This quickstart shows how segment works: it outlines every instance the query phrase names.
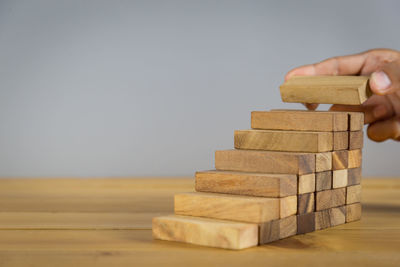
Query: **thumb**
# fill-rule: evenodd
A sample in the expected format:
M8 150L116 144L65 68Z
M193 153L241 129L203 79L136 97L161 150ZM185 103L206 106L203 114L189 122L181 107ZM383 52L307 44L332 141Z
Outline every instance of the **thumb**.
M378 95L384 95L392 93L400 89L400 60L395 60L384 65L381 70L372 73L369 83L371 88L372 92Z

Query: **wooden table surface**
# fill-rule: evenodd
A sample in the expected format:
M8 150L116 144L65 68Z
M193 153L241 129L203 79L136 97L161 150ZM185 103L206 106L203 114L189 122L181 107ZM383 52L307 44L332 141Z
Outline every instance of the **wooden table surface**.
M173 193L193 191L194 180L187 178L154 178L110 179L0 179L0 266L82 266L239 266L273 266L287 264L299 266L400 266L400 179L363 179L363 217L360 221L304 235L296 236L267 245L239 251L231 251L171 242L151 240L151 218L158 215L173 213Z

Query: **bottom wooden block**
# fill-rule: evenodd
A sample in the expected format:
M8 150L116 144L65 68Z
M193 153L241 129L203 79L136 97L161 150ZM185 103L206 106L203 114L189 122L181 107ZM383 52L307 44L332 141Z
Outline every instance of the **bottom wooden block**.
M341 207L332 208L325 210L315 212L315 226L316 230L324 229L330 227L336 226L342 224L344 224L346 220L345 218L346 210L345 206L341 206Z
M346 208L346 222L351 222L356 221L361 219L362 208L361 203L353 203L355 204L347 205Z
M202 218L184 216L171 215L167 216L155 217L152 221L152 228L153 238L163 240L183 242L199 245L222 248L229 249L242 249L258 245L258 237L259 233L257 224L250 224Z
M303 234L315 231L315 213L313 212L309 213L303 214L300 215L297 215L297 234Z
M296 235L297 231L297 216L293 215L285 218L264 223L260 224L260 234L259 239L260 244L264 244L272 242L281 239Z

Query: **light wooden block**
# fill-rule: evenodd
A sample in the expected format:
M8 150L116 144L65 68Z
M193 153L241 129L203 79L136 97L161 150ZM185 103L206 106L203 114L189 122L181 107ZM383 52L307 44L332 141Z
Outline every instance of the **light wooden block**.
M315 214L313 211L312 213L308 213L299 215L297 215L297 234L303 234L315 231Z
M343 150L348 149L349 145L349 134L346 130L346 132L334 132L333 135L333 150Z
M196 172L195 187L196 191L205 192L221 193L252 196L269 197L283 197L297 194L297 175L291 174L276 174L254 173L235 172L225 171L218 171L213 170L207 171Z
M303 214L313 212L315 209L315 200L314 193L308 193L306 194L302 194L298 195L298 214Z
M334 170L332 173L332 186L333 188L337 188L346 187L348 183L348 176L347 169L343 169L345 170Z
M343 224L346 222L346 210L345 206L341 206L341 207L332 208L325 210L315 212L315 226L316 230L319 230Z
M361 185L359 184L360 185L356 185L348 186L347 189L346 200L346 204L350 204L354 203L361 202Z
M353 203L355 204L346 205L346 222L350 222L357 221L361 219L362 210L362 206L361 203Z
M280 218L280 198L274 198L252 197L234 195L208 193L184 193L176 194L174 200L174 206L175 214L180 215L203 217L236 221L254 223L260 223Z
M361 167L362 163L362 151L359 149L355 150L349 150L348 153L348 168L356 168Z
M311 153L278 152L249 150L224 150L215 152L215 168L219 170L247 172L259 172L275 174L279 173L282 174L305 174L314 173L316 165L315 162L315 154Z
M253 111L251 114L251 128L255 129L276 130L285 130L308 131L320 131L324 132L339 131L348 131L348 118L347 113L333 112L319 112L300 110L272 110L270 111Z
M259 232L257 224L250 224L216 220L204 218L199 218L184 216L170 215L168 216L155 217L152 221L152 230L153 238L162 240L182 242L206 246L237 250L255 246L257 246L259 242Z
M300 175L299 174L298 185L298 194L302 194L306 193L315 192L315 173L310 174Z
M258 130L237 130L234 134L234 145L236 149L266 150L271 151L303 152L325 152L333 150L333 132L319 132L297 131ZM347 132L337 132L336 142L335 143L340 149L347 149L348 139ZM340 148L345 145L347 146L344 148Z
M341 150L339 151L333 151L332 154L332 170L338 170L347 169L349 164L348 165L348 160L349 154L348 150Z
M282 219L275 220L268 222L260 224L260 233L259 242L261 245L275 241L281 239L296 235L297 231L297 216L293 215Z
M362 112L348 112L349 116L349 131L359 131L363 129L364 121L364 113Z
M349 148L350 150L361 149L363 146L363 131L350 131L349 134Z
M357 168L348 169L348 184L349 186L352 185L360 184L361 183L362 173L361 167Z
M293 195L295 196L291 196L280 198L279 197L280 205L280 218L284 218L295 214L297 213L297 195Z
M325 171L323 172L318 172L314 175L316 175L316 191L319 191L328 190L332 188L332 171Z
M321 172L329 170L332 170L332 153L334 152L324 152L322 153L317 153L315 154L316 160L315 158L316 164L315 171L317 172Z
M359 76L295 76L284 82L280 87L280 91L283 102L309 103L359 105L366 101L371 94L368 81L369 77Z
M346 188L339 188L337 189L328 190L317 192L316 193L316 210L318 211L327 209L339 206L345 205L346 199Z

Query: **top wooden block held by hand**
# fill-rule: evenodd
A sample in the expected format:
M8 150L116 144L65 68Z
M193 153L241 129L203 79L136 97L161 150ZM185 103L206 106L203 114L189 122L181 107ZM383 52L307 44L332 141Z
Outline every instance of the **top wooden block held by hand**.
M283 102L309 103L326 104L334 104L359 105L366 101L371 94L372 94L369 87L369 77L363 76L294 76L285 82L280 87L280 91Z

